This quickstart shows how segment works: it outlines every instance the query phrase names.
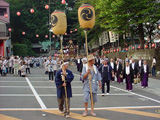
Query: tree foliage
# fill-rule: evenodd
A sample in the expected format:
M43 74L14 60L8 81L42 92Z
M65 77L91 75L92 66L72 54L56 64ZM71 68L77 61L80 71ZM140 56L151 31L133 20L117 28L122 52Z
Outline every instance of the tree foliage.
M13 49L14 53L12 54L17 55L18 55L23 57L28 56L28 52L27 45L23 44L13 44Z
M101 27L105 28L108 30L114 31L120 33L129 32L140 35L139 36L139 38L142 45L144 44L144 26L146 23L150 23L150 25L153 25L159 20L160 16L160 3L156 2L156 0L97 0L96 5L96 9L99 9L100 11L99 17L100 19Z

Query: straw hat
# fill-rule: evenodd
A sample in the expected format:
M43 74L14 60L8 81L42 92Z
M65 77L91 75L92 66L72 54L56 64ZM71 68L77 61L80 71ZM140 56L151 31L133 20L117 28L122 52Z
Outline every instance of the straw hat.
M91 54L92 55L88 55L88 61L90 61L94 59L95 59L93 55Z

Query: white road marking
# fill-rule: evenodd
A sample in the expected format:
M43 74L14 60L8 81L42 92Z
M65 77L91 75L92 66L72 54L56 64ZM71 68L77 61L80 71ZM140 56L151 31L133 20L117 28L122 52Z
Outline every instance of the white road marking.
M1 84L1 82L4 83L26 83L26 81L0 81Z
M142 95L132 92L125 90L114 86L110 86L113 88L118 89L122 91L127 92L134 95L148 99L155 102L160 103L160 101L146 96Z
M11 82L16 83L22 83L20 82L25 83L27 82L25 81L0 81L0 84L2 82L6 83L4 82L9 83L13 83ZM30 80L30 82L31 82L35 83L33 82L38 83L52 83L48 81L49 80L45 81L34 81ZM83 83L80 81L72 81L72 83Z
M0 86L0 88L29 88L29 86Z
M10 98L10 96L15 97L13 96L19 97L17 96L22 97L35 96L32 94L0 94L1 98L3 96L4 97L8 96L7 97L9 96Z
M26 80L30 87L33 93L36 98L42 109L47 109L47 108L40 97L39 96L37 92L36 91L28 78L26 76Z
M0 88L31 88L28 86L0 86ZM34 88L50 88L55 89L57 87L55 86L34 86ZM84 87L82 86L74 86L71 88L80 89L78 88L82 89Z
M1 98L3 96L17 96L21 97L24 96L22 97L29 96L35 96L32 94L0 94ZM105 95L106 96L125 96L132 95L134 94L129 94L125 93L127 94L121 93L117 94L113 94ZM39 96L43 97L47 96L50 97L48 96L57 97L57 94L39 94ZM72 94L74 98L74 96L83 96L83 94ZM98 94L96 95L100 96L103 94Z
M80 77L80 75L78 74L73 73L73 75Z
M160 108L160 106L124 106L120 107L103 107L93 108L96 110L100 110L115 109L138 109L153 108ZM58 110L58 108L49 108L45 109L39 108L0 108L0 111L31 111L46 110ZM83 110L86 108L70 108L70 110ZM91 108L87 108L90 110L91 110Z

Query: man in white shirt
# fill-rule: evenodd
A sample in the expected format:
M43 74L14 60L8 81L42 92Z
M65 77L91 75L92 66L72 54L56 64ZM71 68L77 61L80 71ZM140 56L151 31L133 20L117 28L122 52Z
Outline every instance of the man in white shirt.
M29 75L30 73L30 68L31 60L28 58L26 58L25 62L26 70L26 75L28 70Z
M47 68L48 66L49 77L49 81L52 81L53 83L53 78L54 68L55 62L52 58L52 56L49 56L49 58L46 62Z

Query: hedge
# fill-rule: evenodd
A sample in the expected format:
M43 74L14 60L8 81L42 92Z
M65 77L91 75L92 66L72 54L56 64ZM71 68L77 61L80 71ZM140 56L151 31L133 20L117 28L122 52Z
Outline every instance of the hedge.
M27 45L23 44L13 44L13 54L16 55L24 57L28 55L27 52L28 54L28 50Z

